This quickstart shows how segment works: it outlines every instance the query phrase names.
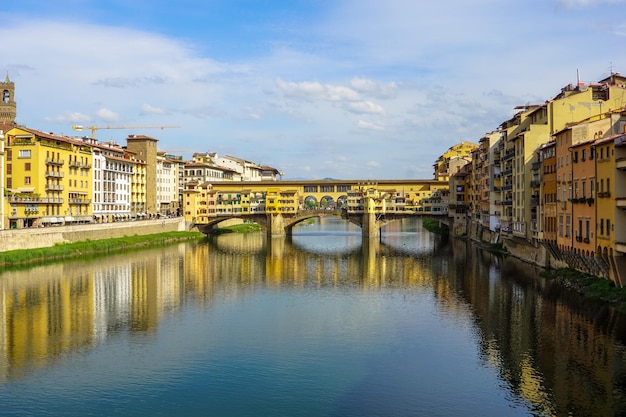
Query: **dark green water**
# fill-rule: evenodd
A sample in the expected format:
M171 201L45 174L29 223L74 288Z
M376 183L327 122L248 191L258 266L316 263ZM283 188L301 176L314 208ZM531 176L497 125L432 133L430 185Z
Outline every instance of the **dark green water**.
M625 318L605 307L585 302L538 277L536 269L512 259L500 259L458 241L442 241L409 220L388 227L380 240L362 241L359 230L337 220L329 220L298 228L292 238L268 239L263 235L222 235L198 244L185 244L101 258L96 261L59 263L0 275L0 416L609 416L626 414Z

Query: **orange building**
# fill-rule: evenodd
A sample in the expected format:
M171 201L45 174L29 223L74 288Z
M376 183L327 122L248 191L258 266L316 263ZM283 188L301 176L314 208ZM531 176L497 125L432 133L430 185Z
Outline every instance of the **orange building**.
M572 189L572 168L570 152L570 148L572 144L572 128L565 128L555 134L556 181L557 223L557 245L563 249L569 249L573 247L573 236L571 231L572 225L571 209Z
M556 243L557 239L557 192L556 169L556 142L553 140L540 147L539 151L541 164L542 180L540 203L538 216L542 219L543 240L550 243Z
M596 238L595 240L596 211L595 200L592 191L594 186L596 173L595 174L594 141L593 140L576 143L570 149L572 157L572 173L573 193L571 201L574 240L573 245L574 249L580 254L587 255L593 255L595 248Z

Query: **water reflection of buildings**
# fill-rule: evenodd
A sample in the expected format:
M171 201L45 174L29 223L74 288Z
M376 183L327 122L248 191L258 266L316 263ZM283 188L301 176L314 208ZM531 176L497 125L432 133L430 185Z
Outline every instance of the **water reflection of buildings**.
M626 353L623 347L626 323L623 316L614 310L590 305L576 294L568 293L556 284L539 278L535 267L510 258L498 260L496 269L504 278L494 279L494 262L484 262L493 255L455 241L455 261L451 281L455 286L455 292L461 294L470 303L476 325L479 330L482 356L485 363L494 368L515 394L530 404L537 415L548 416L574 415L595 416L622 415L626 410L623 391L618 393L614 388L626 386Z
M178 306L182 295L182 286L180 280L174 278L181 274L178 270L181 253L170 248L166 250L151 250L141 252L141 256L127 255L107 257L105 262L92 263L84 262L61 263L32 268L28 270L5 272L0 278L0 304L2 315L0 326L0 365L4 367L1 371L0 380L19 377L22 372L28 369L47 366L65 354L92 346L99 341L123 331L148 331L156 328L160 316L165 309Z
M215 299L234 298L259 289L279 289L332 288L368 291L388 288L430 293L446 316L465 321L471 318L483 363L494 370L518 398L529 403L537 415L613 415L624 410L623 392L615 394L616 387L626 387L625 318L610 309L592 307L564 294L549 282L539 279L533 267L486 253L458 241L440 242L429 236L406 236L393 230L382 238L346 245L341 250L307 251L306 245L293 238L267 238L263 235L222 235L198 244L187 244L103 258L97 262L77 262L53 264L22 271L5 272L0 277L0 380L18 378L28 369L47 366L72 351L89 348L106 339L127 332L153 332L163 316L189 302L207 308Z

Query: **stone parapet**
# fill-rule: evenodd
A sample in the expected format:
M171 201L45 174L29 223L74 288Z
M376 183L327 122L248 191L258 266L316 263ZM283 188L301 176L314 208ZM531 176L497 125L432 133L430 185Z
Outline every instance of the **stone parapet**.
M183 217L166 219L134 221L99 224L86 224L67 226L57 226L0 231L0 252L23 249L31 249L54 246L56 244L70 243L79 241L108 239L129 236L154 234L166 232L186 230L186 224Z

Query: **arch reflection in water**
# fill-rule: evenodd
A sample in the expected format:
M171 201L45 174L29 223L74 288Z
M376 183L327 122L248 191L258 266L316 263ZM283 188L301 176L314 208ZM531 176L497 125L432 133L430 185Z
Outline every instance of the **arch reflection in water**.
M330 217L324 217L322 218L313 219L308 223L301 223L296 225L292 231L291 242L295 247L311 253L328 254L337 254L337 255L353 253L359 250L361 243L361 232L358 227L344 220Z

